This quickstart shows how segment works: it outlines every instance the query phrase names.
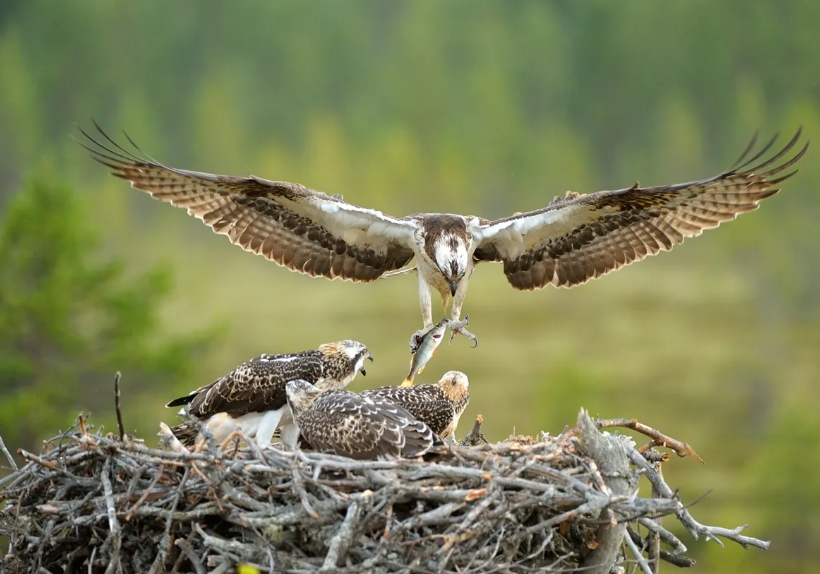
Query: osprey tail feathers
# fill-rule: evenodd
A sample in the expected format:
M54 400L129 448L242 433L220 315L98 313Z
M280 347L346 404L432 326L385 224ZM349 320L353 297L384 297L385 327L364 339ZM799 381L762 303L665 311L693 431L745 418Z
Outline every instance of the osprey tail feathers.
M195 392L190 394L173 400L166 404L166 407L173 407L186 405L191 403L198 393Z
M197 423L189 421L172 427L170 429L173 434L184 446L189 447L193 446L199 433L199 431ZM177 405L168 405L172 407Z

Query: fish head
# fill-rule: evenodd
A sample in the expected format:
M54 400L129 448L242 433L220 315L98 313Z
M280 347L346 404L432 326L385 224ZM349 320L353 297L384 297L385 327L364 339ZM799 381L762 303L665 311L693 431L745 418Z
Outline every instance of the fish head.
M429 331L429 335L436 339L440 339L449 325L450 319L444 318Z
M431 328L422 336L422 340L416 355L420 351L431 353L437 348L441 341L449 323L449 320L445 318Z

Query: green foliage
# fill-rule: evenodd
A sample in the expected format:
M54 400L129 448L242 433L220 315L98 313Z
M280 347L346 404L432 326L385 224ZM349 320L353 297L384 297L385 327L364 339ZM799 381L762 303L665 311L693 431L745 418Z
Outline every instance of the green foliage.
M163 332L159 307L171 292L171 274L167 268L157 267L139 275L129 277L123 257L100 261L100 238L86 225L84 211L69 187L37 178L26 185L10 202L0 222L0 396L0 432L7 444L32 448L34 439L69 424L80 409L109 409L113 399L113 372L123 371L129 394L138 394L190 375L197 354L213 336L205 332L183 337L170 337Z
M820 462L816 455L820 432L820 423L814 413L806 411L803 405L784 405L776 418L772 440L763 446L755 458L753 471L754 489L760 496L760 505L758 510L770 536L783 539L774 550L781 558L812 560L816 564L820 558L820 548L806 542L820 540L820 517L815 513L804 510L820 508L820 492L811 478L820 473Z

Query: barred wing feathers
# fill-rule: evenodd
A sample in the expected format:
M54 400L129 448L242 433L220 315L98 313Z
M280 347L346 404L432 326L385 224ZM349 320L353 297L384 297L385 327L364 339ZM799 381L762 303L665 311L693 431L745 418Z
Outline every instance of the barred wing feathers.
M309 275L365 282L376 280L384 273L399 269L412 259L413 234L417 226L412 218L396 219L377 211L345 203L340 195L330 195L313 190L296 183L273 181L251 176L245 178L177 169L137 155L121 146L103 132L95 123L102 139L96 139L81 129L90 144L85 146L97 161L114 170L113 175L130 181L133 188L148 192L154 198L185 209L192 215L245 250L261 255L291 270Z
M766 161L759 161L771 148L777 136L750 159L746 159L756 143L756 135L733 168L711 178L682 184L640 188L637 183L631 188L593 193L588 195L570 194L564 199L557 198L545 208L494 221L478 220L473 226L479 243L474 256L477 261L501 261L509 283L516 289L531 290L551 284L558 287L573 287L674 246L742 213L755 210L760 201L778 192L777 185L794 175L797 170L781 175L804 155L808 148L808 142L789 158L802 133L798 131L785 147Z
M371 389L362 392L361 395L375 399L387 400L403 408L414 417L428 426L435 434L442 435L451 426L456 415L453 403L437 385L416 385L411 387L402 387L388 386Z
M316 450L335 453L357 459L372 459L384 456L396 456L413 457L425 453L438 439L428 426L417 420L405 410L391 402L377 398L366 397L344 390L325 392L317 398L311 407L299 415L298 419L300 431L305 440Z
M314 383L323 377L323 365L320 351L307 351L302 353L292 354L261 355L244 363L217 380L167 404L168 407L190 404L187 409L189 415L202 419L223 412L233 417L237 417L254 412L263 412L280 409L287 404L286 383L291 380L301 379Z

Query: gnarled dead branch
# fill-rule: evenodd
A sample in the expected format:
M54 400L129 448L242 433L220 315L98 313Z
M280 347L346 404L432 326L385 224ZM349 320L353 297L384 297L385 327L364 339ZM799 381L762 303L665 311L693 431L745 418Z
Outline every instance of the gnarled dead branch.
M0 560L1 572L227 572L244 563L262 572L509 572L514 573L564 571L580 568L605 573L622 561L636 561L644 571L655 566L655 555L677 566L691 566L682 542L654 520L663 515L674 515L694 536L723 537L747 546L767 547L768 543L740 535L740 531L707 526L696 522L653 466L661 457L639 452L629 438L600 431L584 411L580 412L577 431L533 441L475 445L448 445L420 460L358 461L314 452L251 448L218 450L212 443L202 452L153 449L131 437L97 433L89 424L77 425L49 442L40 454L18 451L28 463L3 480L0 492L0 533L11 538L10 553ZM639 525L649 528L656 542L669 547L652 549L636 532ZM644 475L653 483L655 497L638 497L637 485ZM482 437L477 423L473 439Z

